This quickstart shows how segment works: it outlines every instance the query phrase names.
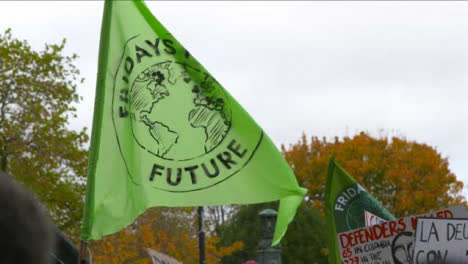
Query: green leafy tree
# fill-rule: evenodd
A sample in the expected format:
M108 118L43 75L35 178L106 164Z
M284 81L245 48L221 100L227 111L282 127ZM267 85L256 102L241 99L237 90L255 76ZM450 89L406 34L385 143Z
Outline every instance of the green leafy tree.
M75 131L68 128L68 120L72 117L76 117L76 110L73 105L81 100L76 91L77 84L83 81L79 79L79 72L73 63L77 56L64 56L65 39L61 44L46 45L42 51L34 51L27 41L15 39L12 35L11 30L6 30L4 34L0 34L0 169L7 172L29 189L45 204L51 217L58 227L73 238L77 238L82 209L82 201L87 163L87 152L86 145L88 138L85 127L80 131Z
M282 248L282 263L301 264L327 263L326 252L326 241L325 224L323 219L318 210L314 208L309 204L303 203L298 210L293 222L289 225L287 233L281 242ZM217 232L221 239L218 246L228 245L234 241L242 241L245 245L243 249L233 253L232 255L223 257L221 263L226 264L234 264L243 263L248 260L258 260L257 248L261 238L260 221L259 214L263 209L270 208L277 208L278 203L266 203L241 206L231 220L222 225L217 228Z
M293 222L289 225L287 233L281 243L282 247L282 259L283 263L294 264L303 264L328 263L327 256L327 238L326 227L324 219L320 212L307 203L303 203L299 209Z

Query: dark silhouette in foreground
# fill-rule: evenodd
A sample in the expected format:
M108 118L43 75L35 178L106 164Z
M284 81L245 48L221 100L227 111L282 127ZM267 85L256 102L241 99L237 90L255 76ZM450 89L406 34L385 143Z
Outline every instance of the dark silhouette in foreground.
M45 214L43 209L37 200L21 186L13 181L11 177L0 171L0 263L5 264L28 264L32 263L39 264L50 264L50 254L53 248L54 235L52 225Z

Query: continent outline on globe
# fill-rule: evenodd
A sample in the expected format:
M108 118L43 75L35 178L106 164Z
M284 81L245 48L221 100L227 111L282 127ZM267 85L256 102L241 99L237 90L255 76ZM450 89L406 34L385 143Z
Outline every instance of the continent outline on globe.
M158 149L148 149L147 144L143 144L135 130L134 122L132 122L133 135L136 141L143 149L147 149L148 152L163 159L186 161L207 154L218 146L224 139L231 127L231 116L230 109L224 104L228 105L228 96L224 95L224 91L220 88L218 83L208 74L186 64L172 61L165 61L153 64L140 73L133 83L129 92L130 110L130 116L135 121L140 121L147 126L152 137L157 142ZM171 89L175 88L179 84L177 89L181 89L180 82L183 82L191 91L193 95L191 99L194 105L192 110L187 114L187 120L192 128L200 128L203 130L205 137L204 151L200 151L196 156L183 158L167 157L167 155L179 142L180 134L177 129L171 129L170 125L154 120L150 120L148 116L152 114L154 108L156 108L159 102L171 97L172 93ZM196 71L202 73L204 77L200 84L193 82L190 77L189 71ZM143 91L151 92L154 101L145 104L144 100L145 96L141 96L138 91ZM185 70L181 71L180 66Z

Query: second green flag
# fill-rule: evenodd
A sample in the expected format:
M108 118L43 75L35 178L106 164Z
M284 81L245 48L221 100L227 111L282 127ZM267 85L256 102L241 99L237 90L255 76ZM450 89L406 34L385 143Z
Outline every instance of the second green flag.
M371 195L351 176L335 162L334 158L330 158L325 191L325 204L328 232L328 241L330 253L329 256L329 263L338 264L343 263L339 251L337 238L337 234L343 232L363 227L365 226L365 210L385 220L391 220L395 217L390 213Z

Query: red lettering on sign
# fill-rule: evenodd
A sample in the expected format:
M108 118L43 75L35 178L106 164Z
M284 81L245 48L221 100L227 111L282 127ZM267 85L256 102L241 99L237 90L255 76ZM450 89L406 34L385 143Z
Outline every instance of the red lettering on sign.
M374 238L375 240L379 240L383 235L384 229L383 230L383 225L375 225L373 229L374 233Z
M449 210L445 210L444 213L445 218L453 218L453 213Z
M393 234L398 233L398 230L396 229L397 225L397 222L393 221L392 220L389 224L390 233L393 235Z
M365 235L366 241L370 241L374 240L374 235L372 231L373 231L372 229L368 228L366 229L365 230Z
M416 229L417 219L416 217L411 217L411 221L412 229L415 230Z
M404 219L400 218L402 219L398 219L398 224L399 222L400 227L398 231L400 232L405 231L407 226L406 225L406 221L405 223Z
M344 249L348 247L349 246L349 242L348 235L344 233L343 233L339 235L339 239L341 246L342 249Z
M362 242L360 243L366 243L368 240L366 234L366 229L361 229L360 236Z

